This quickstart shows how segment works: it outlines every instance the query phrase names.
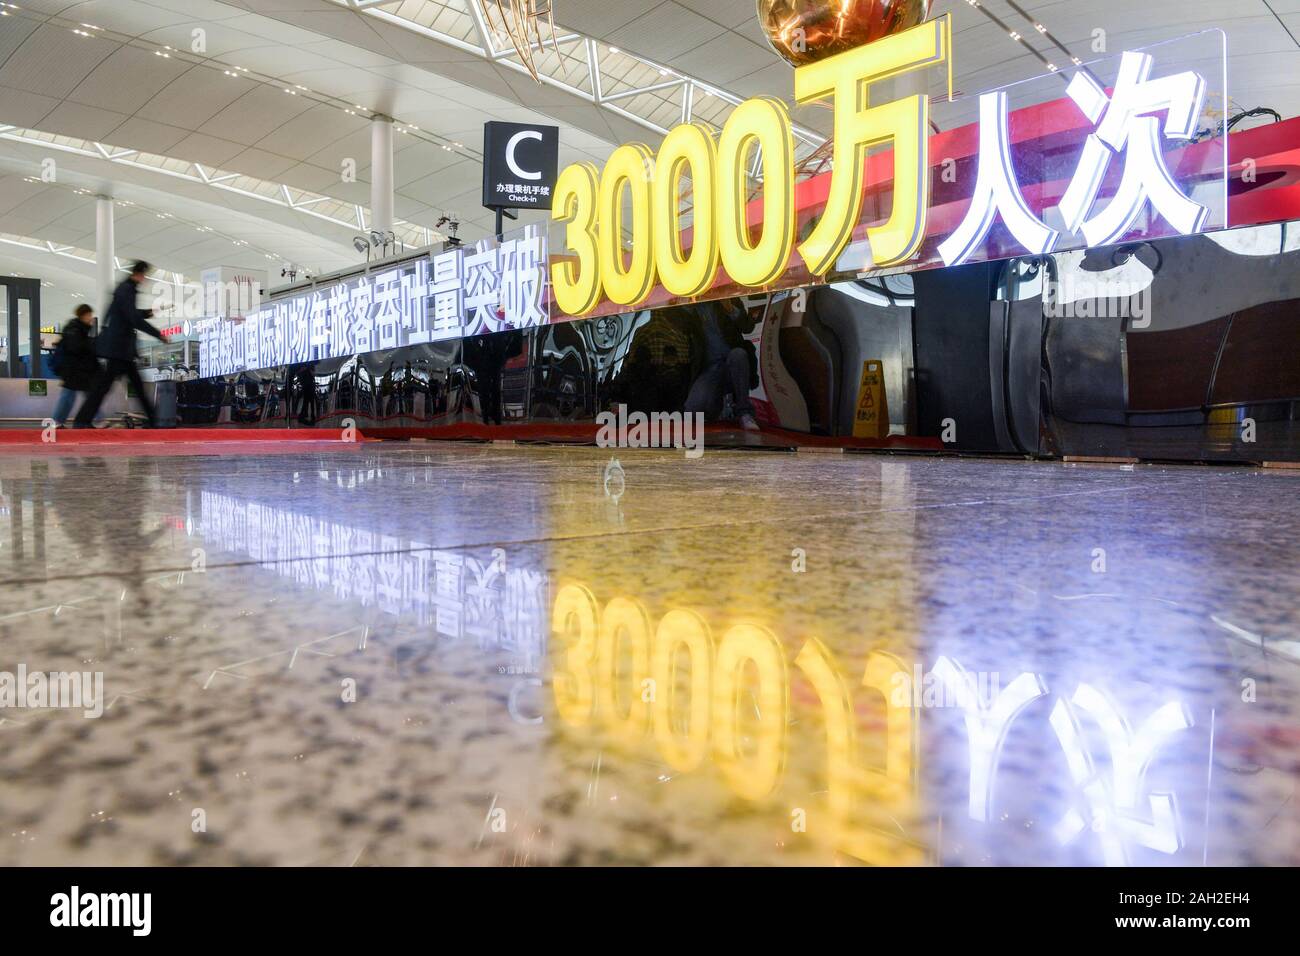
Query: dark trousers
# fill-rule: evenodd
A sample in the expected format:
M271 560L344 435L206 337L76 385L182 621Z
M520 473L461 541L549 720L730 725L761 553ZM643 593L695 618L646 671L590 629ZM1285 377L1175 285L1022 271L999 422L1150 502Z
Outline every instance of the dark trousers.
M726 393L732 395L735 415L753 415L754 409L749 397L750 368L748 355L744 349L737 347L731 349L727 355L704 370L691 386L684 409L688 413L703 412L707 421L717 420L724 410Z
M92 425L95 416L103 400L118 378L124 375L135 390L139 401L151 425L156 425L155 411L147 395L137 366L134 360L108 359L103 369L79 410L75 420L77 426L84 427Z

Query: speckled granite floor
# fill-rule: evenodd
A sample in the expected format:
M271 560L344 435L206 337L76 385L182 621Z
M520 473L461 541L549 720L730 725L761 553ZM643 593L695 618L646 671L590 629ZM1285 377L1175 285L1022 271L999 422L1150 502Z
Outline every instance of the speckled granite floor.
M848 455L712 452L693 462L676 453L408 443L255 455L0 454L0 673L102 672L105 711L7 706L0 717L0 864L735 864L814 863L1191 865L1300 863L1300 559L1300 475L1233 469L1096 466Z

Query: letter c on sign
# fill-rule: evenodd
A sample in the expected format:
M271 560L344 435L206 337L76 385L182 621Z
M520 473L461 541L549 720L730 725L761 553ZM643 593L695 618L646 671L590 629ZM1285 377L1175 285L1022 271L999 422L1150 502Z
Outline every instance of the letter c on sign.
M515 157L515 151L520 141L526 139L532 139L540 141L544 138L539 130L526 130L517 133L508 140L505 152L505 161L512 174L522 179L529 180L539 180L543 177L540 171L529 171L522 168L517 164Z

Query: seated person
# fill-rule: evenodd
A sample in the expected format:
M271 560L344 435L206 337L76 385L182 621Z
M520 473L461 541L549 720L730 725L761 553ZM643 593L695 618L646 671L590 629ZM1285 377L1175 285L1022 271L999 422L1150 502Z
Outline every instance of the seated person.
M723 416L726 396L731 395L733 411L742 428L757 431L759 427L754 417L754 408L749 398L750 390L758 384L757 356L753 345L743 337L754 329L755 323L739 298L699 304L697 308L702 326L704 365L692 384L683 409L688 413L703 412L706 421L714 421Z

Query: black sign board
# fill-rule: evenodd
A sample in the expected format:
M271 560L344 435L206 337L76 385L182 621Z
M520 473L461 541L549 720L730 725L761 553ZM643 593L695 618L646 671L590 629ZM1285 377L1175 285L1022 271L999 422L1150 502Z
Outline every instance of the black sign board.
M482 203L486 208L505 209L550 209L557 175L559 129L551 126L492 121L484 124L484 173Z

